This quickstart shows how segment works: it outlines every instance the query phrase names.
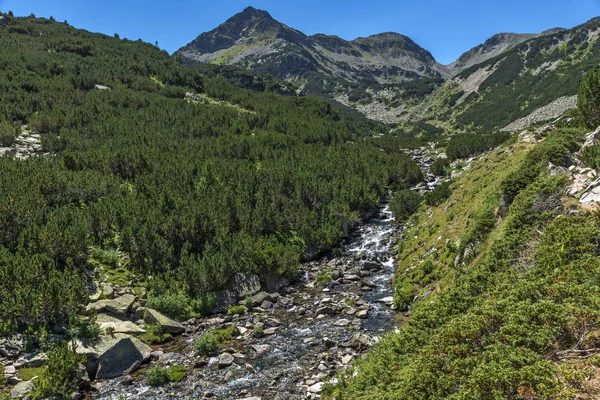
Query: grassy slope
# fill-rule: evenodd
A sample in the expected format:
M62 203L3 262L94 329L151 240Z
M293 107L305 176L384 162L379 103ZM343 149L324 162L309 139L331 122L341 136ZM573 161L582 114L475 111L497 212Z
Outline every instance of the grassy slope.
M401 246L402 259L396 279L396 297L401 296L406 283L421 283L418 294L433 290L428 296L412 305L408 321L395 333L388 334L348 375L341 376L338 385L326 387L325 399L549 399L596 398L599 356L594 356L597 347L600 295L600 276L597 238L600 233L597 217L588 214L568 216L569 209L577 208L564 194L568 179L564 176L549 176L545 169L548 158L557 161L574 149L574 140L581 135L572 131L555 131L543 142L535 146L516 144L493 152L478 162L471 171L454 184L454 193L446 203L432 209L422 209ZM497 193L513 186L518 176L521 189L514 199L506 218L481 230L484 213L476 210L494 210L489 205L497 205ZM459 239L472 241L474 237L480 238L474 257L455 267L453 259L461 245L445 246L446 238L451 243ZM524 174L541 166L541 174ZM477 237L472 231L485 232Z

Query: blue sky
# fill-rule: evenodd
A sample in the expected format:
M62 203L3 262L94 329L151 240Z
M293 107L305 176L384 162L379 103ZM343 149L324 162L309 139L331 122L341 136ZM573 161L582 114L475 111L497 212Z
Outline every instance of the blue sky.
M554 27L572 27L600 15L600 0L469 0L458 2L435 0L424 1L412 0L318 0L286 1L251 0L173 0L167 1L143 0L0 0L0 11L12 10L17 15L53 16L60 21L66 20L76 27L111 35L117 33L130 39L141 39L153 43L157 40L161 48L172 52L189 42L201 33L212 29L249 5L269 11L274 18L307 34L323 33L336 35L348 39L389 31L405 34L432 53L440 63L450 63L466 50L482 42L495 33L506 32L537 32Z

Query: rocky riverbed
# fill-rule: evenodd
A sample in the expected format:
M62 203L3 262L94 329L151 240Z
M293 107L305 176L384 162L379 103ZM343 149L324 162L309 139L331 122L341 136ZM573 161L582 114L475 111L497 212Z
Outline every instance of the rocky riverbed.
M126 288L113 288L107 284L99 285L88 306L98 311L97 323L110 333L93 342L79 342L76 351L87 358L85 369L96 377L86 397L97 399L160 399L165 398L202 399L319 399L324 384L342 370L349 368L385 333L397 326L403 316L393 312L393 291L390 281L395 271L394 246L404 227L394 223L393 216L385 201L351 231L341 251L301 265L300 279L292 284L283 280L262 287L257 277L241 277L237 285L251 295L252 306L240 315L215 314L209 317L188 320L180 324L152 310L143 308L145 301ZM187 371L187 379L156 388L148 385L146 373L152 365L184 365ZM420 192L430 191L441 182L430 173L429 167L436 157L443 156L430 147L407 151L424 171L426 181L412 188ZM198 338L216 330L229 332L229 336L212 357L197 355L194 345ZM178 336L171 342L151 348L134 337L144 332L144 323L160 325L166 331ZM16 361L5 364L12 374L25 364ZM246 297L245 304L251 299L238 293L238 298Z
M233 399L254 398L271 399L294 399L319 398L323 383L339 371L347 368L384 334L396 325L396 316L393 311L393 292L389 282L394 272L394 260L389 250L402 230L401 226L393 224L393 216L384 202L372 217L356 228L344 247L342 255L303 264L300 282L273 293L262 292L253 296L254 307L241 316L216 315L211 318L186 321L186 333L174 342L153 352L154 362L160 365L181 364L188 366L189 375L186 380L159 388L150 388L141 373L95 384L98 391L93 397L104 399L118 398L155 399L168 397L193 399L202 398ZM233 337L221 352L213 357L204 357L194 354L193 343L198 337L212 330L233 328Z

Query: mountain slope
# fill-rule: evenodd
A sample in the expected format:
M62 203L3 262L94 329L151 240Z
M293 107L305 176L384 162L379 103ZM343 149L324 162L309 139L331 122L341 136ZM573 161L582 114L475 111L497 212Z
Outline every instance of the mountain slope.
M533 34L499 33L493 36L481 44L471 49L460 56L455 62L451 63L448 67L453 75L474 65L479 64L504 52L523 42L540 35Z
M447 128L462 130L468 127L483 131L489 131L502 128L514 121L524 117L562 97L575 95L585 73L600 65L600 19L596 18L586 23L568 30L556 29L548 31L544 34L527 40L484 62L470 67L451 78L429 95L423 98L403 115L404 120L416 120L443 121ZM567 106L573 102L565 101Z
M292 279L307 247L322 249L337 245L343 234L338 217L343 215L356 220L362 211L373 208L390 187L420 180L421 172L393 137L386 138L386 151L381 150L383 127L370 121L338 112L327 102L309 97L275 95L281 86L249 72L211 65L189 70L153 45L95 34L44 18L9 18L8 25L0 28L1 55L0 142L0 201L0 317L3 332L69 322L86 308L88 288L107 280L118 290L150 291L149 298L180 296L178 318L213 309L214 292L225 288L233 274L250 271L260 277L283 274ZM28 143L48 156L28 157L31 152L14 151L14 144Z
M405 312L406 321L379 342L365 359L359 360L324 389L323 398L330 400L403 399L597 399L599 394L598 342L600 290L599 226L597 216L586 211L581 191L597 196L597 189L584 191L595 179L598 172L583 168L568 169L584 141L584 130L559 128L548 125L479 157L452 181L452 193L437 204L425 204L410 221L398 248L398 267L394 281L396 306ZM586 137L597 140L598 130Z
M237 14L215 29L202 34L189 44L178 50L175 54L181 57L188 66L206 62L232 65L274 75L284 79L290 79L303 84L306 93L328 94L339 85L389 83L422 78L439 78L444 74L444 70L427 51L416 44L409 38L400 34L388 33L347 41L335 36L318 35L308 36L274 20L267 12L249 7L242 12Z
M188 65L206 62L236 66L273 75L296 83L302 92L328 97L357 110L372 119L388 123L427 121L456 130L463 130L470 126L487 131L504 127L561 97L574 95L583 73L598 63L598 20L570 29L555 28L536 34L502 33L489 38L486 42L466 52L455 62L446 66L438 64L431 54L407 37L396 33L385 33L348 41L338 37L319 34L308 36L276 21L265 11L248 8L214 30L201 35L191 43L176 52Z

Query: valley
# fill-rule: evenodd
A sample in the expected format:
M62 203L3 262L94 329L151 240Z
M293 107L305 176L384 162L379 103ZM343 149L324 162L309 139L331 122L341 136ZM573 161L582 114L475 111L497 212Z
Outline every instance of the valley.
M0 13L0 274L0 399L219 399L264 400L469 399L590 400L600 396L600 216L600 50L598 17L570 29L555 28L533 34L501 33L470 50L450 65L442 65L406 35L388 32L349 41L321 34L309 36L272 18L268 12L249 7L170 55L155 45L82 30L50 17L15 17L12 12Z

